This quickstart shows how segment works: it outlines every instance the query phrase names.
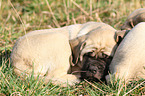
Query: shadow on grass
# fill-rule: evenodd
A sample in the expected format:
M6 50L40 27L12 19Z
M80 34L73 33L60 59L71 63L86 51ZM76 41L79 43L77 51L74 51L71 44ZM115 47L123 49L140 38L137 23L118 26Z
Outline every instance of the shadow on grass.
M9 61L10 58L11 50L0 50L0 68L4 62L9 62L10 60ZM8 64L10 63L6 63L4 64Z

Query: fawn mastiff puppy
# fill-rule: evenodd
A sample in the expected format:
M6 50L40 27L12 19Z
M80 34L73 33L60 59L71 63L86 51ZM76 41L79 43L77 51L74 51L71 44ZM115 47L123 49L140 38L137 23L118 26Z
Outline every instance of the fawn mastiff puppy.
M106 24L102 23L93 23L93 25L85 25L84 27L80 27L84 29L78 29L81 31L77 32L74 31L74 35L75 33L79 34L72 37L75 39L69 38L68 34L65 34L69 31L65 31L66 29L61 28L49 30L44 30L34 31L27 34L22 37L19 38L14 46L11 56L12 65L14 66L14 71L17 75L21 75L21 73L28 75L32 73L32 70L34 70L34 75L36 78L38 74L41 77L45 77L45 82L47 82L51 79L53 83L58 84L67 83L68 81L68 84L72 85L75 83L80 81L79 76L70 74L67 73L71 73L75 68L75 67L76 66L80 66L75 69L80 70L82 67L83 63L83 55L89 52L93 52L91 53L96 55L95 56L101 57L100 53L102 53L106 54L110 56L113 56L115 49L117 46L116 40L117 40L116 30L110 26ZM72 67L72 62L76 65ZM72 28L76 28L74 24ZM73 61L72 60L71 57L73 57ZM73 37L77 36L76 38ZM83 25L78 25L81 26Z
M101 80L101 82L103 81L107 81L105 79L106 74L107 75L109 71L109 66L111 62L112 58L112 56L109 56L103 53L104 52L98 52L100 53L96 54L93 52L87 52L89 53L85 53L83 56L82 68L81 71L82 69L81 75L81 79L86 79L90 81L97 81L97 82ZM129 31L127 30L125 31L118 31L116 32L117 36L119 36L117 41L117 45L119 45L122 40L126 35Z
M118 46L117 42L119 41L118 36L119 36L123 37L126 32L125 31L121 32L123 31L118 32L112 27L109 25L105 24L102 26L100 26L90 32L85 35L83 35L72 40L70 40L70 44L72 49L73 63L77 65L82 70L81 74L81 78L84 79L104 79L107 71L107 67L110 63L111 59L111 57L113 57L115 51L117 46Z
M123 30L130 30L137 24L141 22L144 22L145 20L145 8L139 8L141 9L137 9L130 14L125 22L121 28Z
M127 82L134 79L136 80L140 78L144 78L145 80L145 58L144 60L145 52L145 22L144 22L137 24L125 37L117 49L112 61L109 67L111 74L116 76L117 79L118 77L122 80L125 80ZM108 81L110 80L110 76L109 75L105 77Z

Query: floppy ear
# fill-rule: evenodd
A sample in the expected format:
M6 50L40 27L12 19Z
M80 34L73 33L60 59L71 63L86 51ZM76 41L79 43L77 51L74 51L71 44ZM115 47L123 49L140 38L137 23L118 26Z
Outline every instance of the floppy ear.
M70 44L72 51L72 58L73 56L72 62L75 64L77 64L79 59L80 59L80 56L81 52L85 46L86 44L86 40L84 38L80 37L77 38L72 40L70 40Z
M120 30L116 32L115 35L115 40L117 43L119 45L123 39L127 34L130 30L124 30L122 31Z

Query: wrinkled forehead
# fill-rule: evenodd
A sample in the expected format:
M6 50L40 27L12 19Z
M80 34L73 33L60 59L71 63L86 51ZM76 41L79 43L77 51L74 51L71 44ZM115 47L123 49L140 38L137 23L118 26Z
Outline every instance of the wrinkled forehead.
M88 38L87 43L87 45L82 52L84 51L89 52L96 50L99 52L101 51L106 53L104 54L111 55L111 52L114 47L115 45L116 47L116 43L117 44L115 40L116 40L115 34L116 30L111 30L113 29L109 30L111 29L107 30L103 30L105 29L102 30L98 32L93 32L95 33L88 36L91 38Z
M81 53L81 57L82 56L85 54L89 53L90 52L94 52L94 54L101 57L101 55L102 53L109 56L114 56L114 54L117 48L117 44L114 44L114 45L106 47L102 47L100 48L101 47L96 47L88 46L83 49Z

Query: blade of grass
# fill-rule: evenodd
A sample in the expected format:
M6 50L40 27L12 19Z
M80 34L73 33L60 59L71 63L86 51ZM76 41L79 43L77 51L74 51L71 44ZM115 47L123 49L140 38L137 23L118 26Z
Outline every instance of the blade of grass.
M122 96L125 96L130 93L137 88L145 83L145 81L142 82L129 91Z
M61 27L60 26L57 20L54 15L49 3L48 0L45 0L49 9L52 16L54 20L53 21L57 27Z

